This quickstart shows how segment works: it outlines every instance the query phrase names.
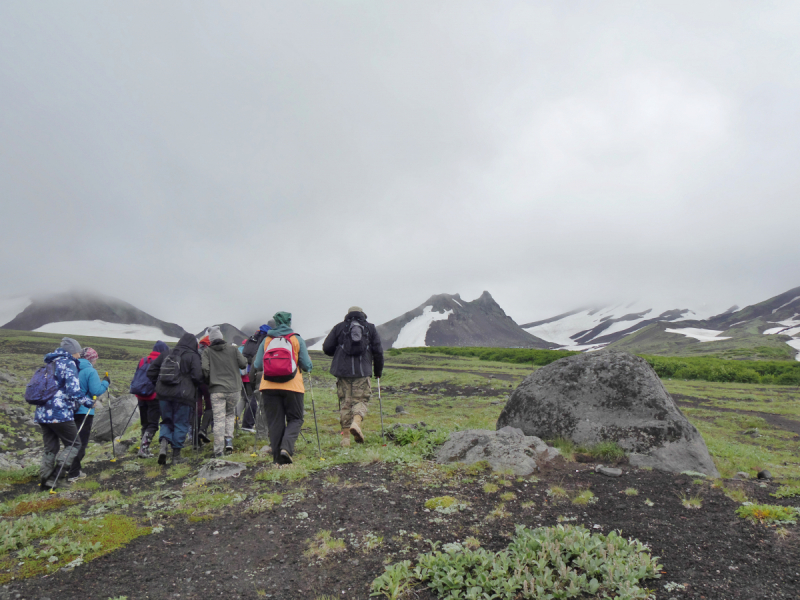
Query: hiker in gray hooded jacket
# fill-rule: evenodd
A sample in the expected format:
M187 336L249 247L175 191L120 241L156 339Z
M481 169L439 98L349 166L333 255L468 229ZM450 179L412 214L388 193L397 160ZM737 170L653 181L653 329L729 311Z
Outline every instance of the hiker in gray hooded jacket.
M209 329L210 346L202 355L202 368L204 377L208 381L213 414L214 454L218 457L223 456L224 452L231 453L233 449L233 436L235 417L235 408L239 401L242 387L240 371L248 365L244 355L239 352L236 346L226 342L218 325Z

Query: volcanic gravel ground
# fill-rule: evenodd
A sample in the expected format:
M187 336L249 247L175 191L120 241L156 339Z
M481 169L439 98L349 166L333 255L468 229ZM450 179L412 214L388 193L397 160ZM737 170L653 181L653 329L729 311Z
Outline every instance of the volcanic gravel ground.
M687 476L625 468L624 477L609 478L594 473L591 466L568 463L539 475L539 482L496 479L486 471L467 483L445 477L434 466L412 467L374 463L330 468L305 480L287 484L262 484L258 492L274 491L285 493L304 487L304 498L289 506L284 505L257 515L244 514L243 505L230 506L223 515L207 521L188 523L185 516L172 517L163 533L140 537L124 548L68 572L59 571L51 576L16 582L0 588L0 598L50 599L169 598L250 598L313 599L322 594L343 598L368 599L370 582L382 572L386 556L392 563L431 550L426 539L451 542L475 535L487 549L504 549L517 523L531 527L555 525L560 517L604 533L617 529L650 545L663 565L663 578L646 582L658 599L681 598L735 599L800 598L800 538L796 526L787 526L789 533L782 540L774 528L741 520L734 512L738 505L707 483L697 485ZM319 561L305 556L309 539L322 529L347 542L346 550ZM553 502L545 492L551 484L570 490L590 488L598 502L585 506L573 506L568 500ZM469 504L469 509L451 516L424 510L425 499L450 494ZM745 488L752 500L777 504L798 504L797 499L779 500L769 497L777 483L727 482ZM499 505L501 493L512 491L518 498L504 503L510 517L487 521L486 516ZM693 510L682 507L680 494L703 496L702 508ZM380 548L363 551L367 533L384 537ZM253 480L245 477L229 481L232 488L252 492ZM684 592L667 592L663 587L668 581L687 585ZM485 482L499 483L499 492L487 494L482 490ZM427 589L417 589L417 599L434 599ZM624 495L624 488L637 488L637 496ZM523 509L522 502L533 502L535 506ZM130 485L120 479L114 486Z

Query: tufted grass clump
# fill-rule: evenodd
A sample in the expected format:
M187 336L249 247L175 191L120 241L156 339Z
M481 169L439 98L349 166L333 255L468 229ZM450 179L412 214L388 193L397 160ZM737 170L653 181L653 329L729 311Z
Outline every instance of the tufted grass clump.
M637 496L639 492L636 488L631 487L624 489L624 494L627 496Z
M449 496L441 496L427 500L424 505L426 509L433 510L440 508L448 508L456 502L456 498Z
M684 494L680 496L681 500L681 503L685 508L690 509L700 509L702 506L702 497L698 496L692 496L690 497Z
M409 589L419 584L425 585L439 597L458 598L561 598L585 596L602 597L621 597L640 600L650 597L650 591L639 586L643 580L660 577L658 557L652 557L649 548L637 540L626 540L613 531L607 535L593 533L581 526L563 525L533 529L518 525L513 539L505 550L494 552L481 548L469 548L466 544L452 543L430 553L418 555L416 567L408 560L385 567L385 572L371 583L372 595L398 599Z
M736 514L741 517L749 520L767 524L775 523L790 524L796 524L798 517L800 517L800 509L793 507L788 507L776 505L756 504L746 504L736 509Z
M339 553L345 551L346 545L343 539L333 538L330 530L321 530L312 539L308 541L308 548L303 554L308 558L324 559L331 554Z
M800 497L800 485L796 485L792 486L788 485L781 485L776 492L770 495L777 498L783 498Z
M486 483L483 487L483 491L488 494L492 493L496 493L499 489L499 488L496 484L492 483Z
M33 513L39 514L48 511L56 510L76 504L77 501L58 496L40 496L27 501L19 502L10 510L6 514L11 517L17 517Z
M562 486L553 485L545 491L547 495L554 500L562 500L568 498L568 493Z
M573 497L572 504L576 505L583 506L594 503L598 500L592 491L588 490L583 490Z

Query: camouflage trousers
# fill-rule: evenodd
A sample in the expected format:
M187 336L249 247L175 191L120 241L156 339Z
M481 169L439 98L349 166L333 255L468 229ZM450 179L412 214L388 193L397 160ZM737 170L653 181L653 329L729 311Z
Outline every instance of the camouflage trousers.
M371 398L371 384L369 376L361 378L337 378L337 394L341 405L340 420L342 429L346 429L352 424L354 416L359 415L362 419L366 417L368 408L368 404Z

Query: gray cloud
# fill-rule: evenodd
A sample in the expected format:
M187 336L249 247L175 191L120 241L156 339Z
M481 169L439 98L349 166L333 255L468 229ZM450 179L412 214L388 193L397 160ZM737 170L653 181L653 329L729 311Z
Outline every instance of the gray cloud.
M800 8L790 3L575 3L405 2L273 2L205 3L4 2L0 7L0 204L3 240L0 269L5 294L85 286L124 298L159 317L193 328L222 320L236 324L280 310L293 311L298 329L308 336L323 331L352 304L362 304L375 322L389 320L435 293L460 291L468 299L487 289L521 323L593 302L634 298L686 307L744 305L796 286L798 202L800 44L796 36Z

